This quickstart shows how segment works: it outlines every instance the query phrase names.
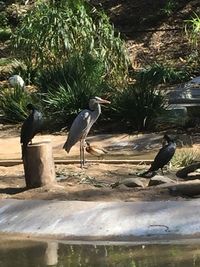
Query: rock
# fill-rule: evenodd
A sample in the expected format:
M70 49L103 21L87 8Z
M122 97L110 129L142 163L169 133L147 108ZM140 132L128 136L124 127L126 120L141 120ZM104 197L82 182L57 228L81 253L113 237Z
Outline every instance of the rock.
M135 187L145 187L149 184L148 183L147 179L139 178L135 177L137 178L128 178L121 181L117 182L113 184L111 184L111 187L114 188L120 185L125 185L125 186L134 188Z
M171 195L178 196L186 196L191 197L200 195L200 180L196 180L194 181L190 181L182 182L182 183L171 186L168 188Z
M166 183L173 183L175 182L171 179L165 176L155 175L157 176L152 177L149 182L148 186L154 186Z

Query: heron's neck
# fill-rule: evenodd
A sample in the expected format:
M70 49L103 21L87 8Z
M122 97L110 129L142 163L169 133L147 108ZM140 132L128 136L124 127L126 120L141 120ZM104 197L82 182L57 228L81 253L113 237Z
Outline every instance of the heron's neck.
M100 104L97 104L95 107L94 111L93 112L93 113L96 118L96 120L99 116L101 112L101 108Z

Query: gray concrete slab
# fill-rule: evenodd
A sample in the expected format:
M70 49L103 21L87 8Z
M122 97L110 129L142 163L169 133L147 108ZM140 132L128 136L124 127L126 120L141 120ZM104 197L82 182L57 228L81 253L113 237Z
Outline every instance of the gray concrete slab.
M68 239L91 240L129 240L142 237L151 237L156 238L166 236L179 236L200 235L200 200L179 201L129 202L95 202L44 200L17 200L11 199L0 201L0 234L24 234L34 236Z

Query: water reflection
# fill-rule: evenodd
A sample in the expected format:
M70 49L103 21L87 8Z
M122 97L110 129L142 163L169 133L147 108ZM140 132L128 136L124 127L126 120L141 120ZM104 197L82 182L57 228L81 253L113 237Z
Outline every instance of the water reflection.
M196 267L200 267L200 244L165 245L167 244L155 245L150 244L145 246L139 245L78 245L72 245L61 243L57 243L53 241L49 242L23 241L21 240L1 240L0 247L0 267L43 267L47 266L68 267L129 267Z

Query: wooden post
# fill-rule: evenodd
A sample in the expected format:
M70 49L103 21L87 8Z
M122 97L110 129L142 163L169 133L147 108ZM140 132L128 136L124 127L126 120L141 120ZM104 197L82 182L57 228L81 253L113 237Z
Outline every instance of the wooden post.
M43 141L41 142L32 144L27 146L27 149L23 160L25 176L25 180L27 188L31 188L40 187L46 185L51 185L56 183L55 176L55 169L52 151L51 141Z
M46 265L48 266L57 265L58 261L58 243L56 242L49 242L48 241L47 246L45 253L45 257L44 257Z

